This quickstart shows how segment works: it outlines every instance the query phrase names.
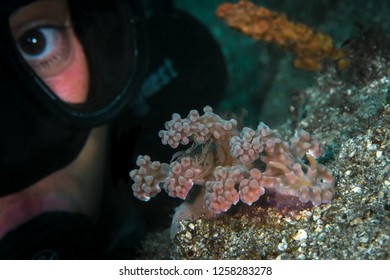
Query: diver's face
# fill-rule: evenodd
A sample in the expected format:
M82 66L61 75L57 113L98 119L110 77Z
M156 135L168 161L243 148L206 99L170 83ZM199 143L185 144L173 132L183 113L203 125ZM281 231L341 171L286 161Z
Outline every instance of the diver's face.
M79 41L75 34L72 25L67 0L40 0L20 8L13 13L10 18L10 23L11 29L19 50L24 58L31 67L46 84L64 101L72 103L80 103L86 100L89 80L87 63L83 50Z
M30 66L39 76L64 102L79 103L86 101L88 86L88 69L84 52L80 43L74 32L70 19L69 9L65 0L38 0L29 5L22 7L13 13L10 18L10 25L20 52ZM61 170L49 175L33 185L20 192L0 198L0 239L8 232L19 225L44 212L58 210L83 213L91 217L96 217L99 203L102 184L102 176L104 169L106 138L106 127L92 130L84 147L76 159L70 164Z

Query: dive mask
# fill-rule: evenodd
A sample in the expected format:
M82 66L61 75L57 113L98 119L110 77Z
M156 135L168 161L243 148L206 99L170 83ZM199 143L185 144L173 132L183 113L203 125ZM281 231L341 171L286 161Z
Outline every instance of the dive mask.
M32 1L2 1L0 12L0 27L2 35L0 39L0 110L1 114L0 123L1 132L0 149L0 174L2 181L0 196L19 191L51 173L69 164L78 154L85 143L91 128L104 124L111 120L132 102L141 85L146 68L146 31L144 30L143 13L137 1L112 0L114 1L98 0L77 1L73 0L44 0ZM55 86L62 83L61 89Z

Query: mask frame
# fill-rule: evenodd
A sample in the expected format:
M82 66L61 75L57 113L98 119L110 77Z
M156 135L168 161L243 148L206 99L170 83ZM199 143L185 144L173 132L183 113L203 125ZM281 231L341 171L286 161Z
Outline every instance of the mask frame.
M6 42L0 48L5 50L15 73L31 88L31 92L46 107L68 124L75 127L95 127L108 122L116 116L135 99L141 85L147 69L148 38L142 8L138 1L130 1L116 0L108 2L103 0L91 1L83 1L69 0L69 6L75 31L84 49L88 64L90 77L89 97L86 103L73 105L63 102L35 73L24 59L17 49L17 45L9 29L4 26L11 12L2 16L2 27ZM34 1L19 1L19 5L28 3ZM108 6L112 9L107 11ZM105 41L110 43L104 44Z
M93 41L100 36L98 26L91 26L91 19L104 24L99 17L100 12L110 12L105 9L106 5L103 0L91 1L68 0L75 31L84 49L90 69L90 93L98 103L87 103L80 106L70 106L58 98L27 63L19 52L9 26L9 17L14 10L33 1L20 0L2 2L0 12L0 29L2 36L0 43L0 95L2 99L0 103L2 137L0 141L0 175L2 182L0 189L0 196L4 196L24 189L46 176L64 167L77 157L84 145L91 128L106 124L111 121L130 105L137 95L147 69L148 42L142 7L138 1L114 0L109 5L117 4L111 14L115 19L115 12L120 13L122 28L126 33L127 42L131 39L131 48L122 62L123 66L119 74L115 74L115 65L109 65L104 63L110 63L110 57L98 62L93 58L106 52L114 53L117 59L127 46L121 46L109 45L111 49L97 48L93 50L97 42ZM114 88L108 83L102 85L101 73L120 78ZM107 92L112 94L100 101L98 95ZM114 34L118 39L113 43L119 43L121 34ZM90 11L89 18L84 16ZM94 92L100 88L100 92Z

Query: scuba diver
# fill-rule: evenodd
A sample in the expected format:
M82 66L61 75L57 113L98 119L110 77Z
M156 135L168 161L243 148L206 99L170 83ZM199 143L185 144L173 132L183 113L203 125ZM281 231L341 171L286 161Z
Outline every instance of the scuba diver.
M97 0L80 1L66 0L7 0L0 3L0 95L0 126L1 130L0 151L0 259L118 259L139 257L139 244L146 233L159 223L158 211L148 210L132 199L128 175L136 153L147 153L163 159L164 151L153 149L158 141L157 132L173 112L184 113L193 108L201 109L206 105L215 105L224 93L227 79L225 63L218 45L205 27L187 13L177 10L171 1ZM162 211L165 221L170 213ZM169 161L170 150L164 156Z

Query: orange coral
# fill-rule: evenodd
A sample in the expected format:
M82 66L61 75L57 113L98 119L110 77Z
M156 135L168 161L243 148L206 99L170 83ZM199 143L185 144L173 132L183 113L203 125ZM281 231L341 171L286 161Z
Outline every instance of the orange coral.
M257 40L262 40L275 43L281 47L291 50L295 55L293 65L298 68L311 71L316 71L322 68L321 60L325 58L329 58L333 60L338 60L345 56L344 51L335 47L331 37L320 32L315 31L304 24L291 22L287 18L285 14L274 12L262 7L257 7L254 3L244 0L240 0L237 4L225 3L219 6L216 11L216 15L224 20L231 27L239 30L245 34Z

